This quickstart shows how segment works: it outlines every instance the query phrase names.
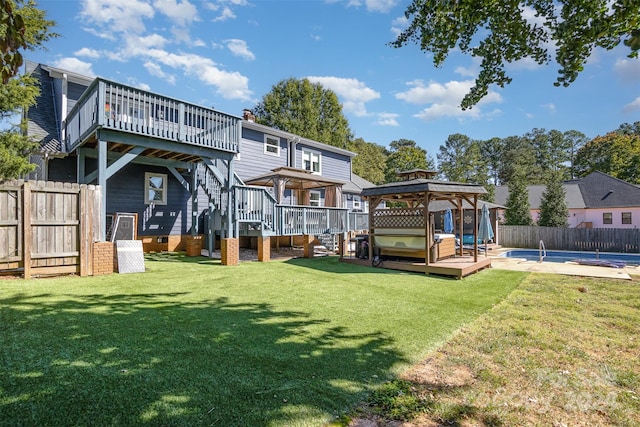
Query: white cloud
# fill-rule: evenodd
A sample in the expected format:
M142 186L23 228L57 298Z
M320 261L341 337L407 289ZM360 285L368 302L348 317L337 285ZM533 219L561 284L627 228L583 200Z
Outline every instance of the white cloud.
M128 85L139 88L140 89L146 91L150 91L151 87L148 84L140 82L137 79L133 78L129 78L128 81Z
M225 41L227 48L231 51L234 56L238 56L250 61L255 60L255 56L249 49L247 45L246 41L239 39L229 39Z
M73 53L76 56L85 57L95 59L100 57L100 54L98 50L88 48L83 48Z
M155 0L153 4L156 8L158 10L169 18L178 26L186 26L195 21L199 21L198 13L196 7L187 0Z
M80 16L88 21L88 22L99 26L106 30L118 32L126 32L141 33L146 29L142 19L151 19L154 15L154 10L152 6L144 1L136 0L85 0L82 4ZM96 35L100 32L96 30Z
M475 106L471 109L463 110L459 106L463 98L469 90L474 84L474 80L460 81L450 81L444 84L435 82L431 82L426 86L422 80L417 80L406 83L411 87L408 91L395 94L395 98L414 104L429 104L431 105L414 116L426 121L447 117L470 118L475 119L486 118L490 115L500 114L500 110L495 110L488 114L483 112L481 107L488 104L502 102L502 97L496 92L490 90L488 94Z
M152 75L161 79L172 85L175 84L176 79L175 76L164 72L161 67L157 63L150 61L146 61L144 64L145 69Z
M628 104L624 106L623 111L626 112L640 111L640 97L637 97L635 100Z
M380 12L384 13L388 12L394 7L395 7L398 2L397 0L365 0L366 7L368 11Z
M636 58L626 58L622 59L618 59L615 64L614 69L615 73L625 82L633 82L640 81L640 59Z
M407 28L409 24L409 20L404 16L402 16L395 18L392 22L391 33L396 37L397 37Z
M553 114L557 111L556 105L553 103L547 103L540 106L542 107L550 113Z
M380 98L380 94L356 79L352 79L327 76L308 76L307 79L313 83L319 83L324 87L333 91L341 98L345 112L350 112L358 116L363 116L367 115L365 103L375 99Z
M365 4L367 11L374 12L380 12L385 13L394 7L399 2L396 0L346 0L346 7L359 7ZM338 0L327 0L328 3L336 3Z
M76 73L92 77L96 76L92 69L92 65L91 64L72 57L67 58L63 58L53 63L54 67L75 72Z
M237 99L247 101L251 99L252 93L248 88L248 78L237 72L230 72L219 69L213 61L208 58L193 54L182 53L178 54L157 49L138 51L139 56L146 56L163 65L183 71L187 75L198 79L207 85L215 87L218 94L227 99Z
M217 17L212 20L214 22L227 21L225 20L235 19L236 17L235 13L229 7L225 6Z
M399 126L397 119L399 115L394 113L377 113L377 118L374 122L374 124L384 126Z

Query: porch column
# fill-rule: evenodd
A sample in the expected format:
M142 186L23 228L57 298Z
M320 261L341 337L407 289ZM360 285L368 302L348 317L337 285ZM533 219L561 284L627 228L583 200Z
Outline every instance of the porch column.
M97 182L101 189L101 196L102 196L100 212L101 218L101 241L106 241L106 226L107 182L107 141L100 139L98 141L98 177Z

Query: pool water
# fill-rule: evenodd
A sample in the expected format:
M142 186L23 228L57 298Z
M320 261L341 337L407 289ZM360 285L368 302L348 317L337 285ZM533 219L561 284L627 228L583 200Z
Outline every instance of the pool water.
M547 250L543 262L554 262L561 263L579 260L597 260L623 262L630 266L636 266L640 265L640 254L596 252L570 251L563 251ZM501 257L514 258L522 258L531 261L538 261L540 254L538 249L519 249L515 250L510 250L500 255Z

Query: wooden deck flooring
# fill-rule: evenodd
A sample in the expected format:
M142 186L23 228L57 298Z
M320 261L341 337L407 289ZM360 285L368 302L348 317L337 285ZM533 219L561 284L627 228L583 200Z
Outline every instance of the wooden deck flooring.
M437 261L428 265L416 259L416 261L401 261L383 260L378 267L381 268L430 274L454 277L458 279L462 278L486 268L491 267L491 257L486 257L482 256L478 256L478 261L474 262L473 256L453 257ZM340 261L354 264L372 266L371 260L351 257L343 257Z

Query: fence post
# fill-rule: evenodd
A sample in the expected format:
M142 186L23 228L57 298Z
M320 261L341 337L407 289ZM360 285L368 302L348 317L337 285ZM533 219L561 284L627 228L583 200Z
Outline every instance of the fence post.
M23 204L22 208L23 212L23 263L24 279L31 279L31 247L32 243L31 230L31 191L29 182L27 181L22 185L23 199Z

